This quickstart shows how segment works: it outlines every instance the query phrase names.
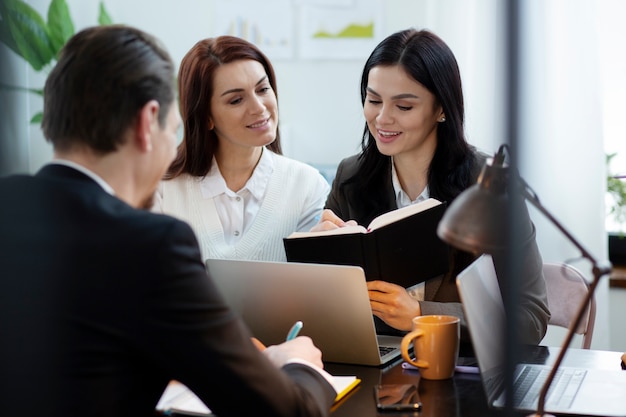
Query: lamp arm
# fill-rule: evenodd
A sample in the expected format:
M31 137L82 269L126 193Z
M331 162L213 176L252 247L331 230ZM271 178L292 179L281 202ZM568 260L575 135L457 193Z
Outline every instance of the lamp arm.
M611 266L600 267L594 257L573 236L540 202L532 190L524 180L518 177L517 180L521 185L521 195L528 201L552 222L568 239L573 245L581 251L582 256L590 261L592 265L593 280L589 285L589 289L583 302L579 307L575 320L571 324L558 356L541 390L538 400L537 412L533 416L544 416L544 410L547 393L565 355L570 345L576 330L580 323L595 292L597 286L602 276L609 274L611 270Z
M543 417L547 394L555 376L570 345L576 330L593 296L598 283L603 274L596 274L594 271L594 279L589 285L589 290L583 302L579 307L575 321L571 324L565 339L561 347L560 351L540 392L538 400L537 412L534 416L539 417Z

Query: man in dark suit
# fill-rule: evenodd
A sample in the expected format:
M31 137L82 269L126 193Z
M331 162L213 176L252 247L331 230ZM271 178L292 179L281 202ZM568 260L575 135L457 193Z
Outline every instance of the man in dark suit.
M33 176L21 175L0 179L0 359L1 371L0 402L6 415L87 416L152 415L160 395L170 380L176 379L189 387L219 416L327 416L336 394L322 365L321 352L305 336L261 351L253 342L247 328L226 305L205 270L195 236L187 223L146 211L160 179L175 155L179 119L174 86L174 66L167 52L151 36L130 27L106 26L86 29L70 39L45 84L43 132L54 148L54 160Z

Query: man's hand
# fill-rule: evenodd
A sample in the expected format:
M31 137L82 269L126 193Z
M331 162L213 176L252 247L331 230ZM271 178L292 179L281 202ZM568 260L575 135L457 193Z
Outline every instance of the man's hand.
M308 336L299 336L291 340L277 345L268 346L263 352L277 367L282 367L288 361L292 359L301 359L309 362L323 369L322 354L320 350L316 347Z

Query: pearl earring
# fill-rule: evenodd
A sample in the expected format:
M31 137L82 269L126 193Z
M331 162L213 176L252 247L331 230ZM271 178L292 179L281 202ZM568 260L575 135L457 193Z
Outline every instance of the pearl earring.
M445 122L446 120L445 116L442 116L439 121L440 122Z

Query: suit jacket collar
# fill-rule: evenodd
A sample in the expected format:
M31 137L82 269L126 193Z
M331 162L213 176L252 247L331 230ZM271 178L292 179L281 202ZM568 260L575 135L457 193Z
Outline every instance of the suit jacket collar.
M83 173L77 170L67 166L59 164L51 163L41 168L36 174L36 176L41 177L53 177L69 179L78 180L83 180L87 179L93 181L92 179Z
M36 175L37 177L46 178L51 178L63 180L78 181L83 183L90 182L96 184L101 189L114 196L114 190L100 178L100 181L84 172L69 165L52 162L41 169Z

